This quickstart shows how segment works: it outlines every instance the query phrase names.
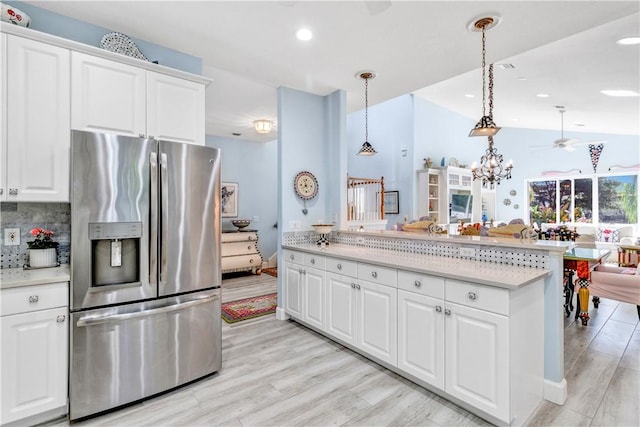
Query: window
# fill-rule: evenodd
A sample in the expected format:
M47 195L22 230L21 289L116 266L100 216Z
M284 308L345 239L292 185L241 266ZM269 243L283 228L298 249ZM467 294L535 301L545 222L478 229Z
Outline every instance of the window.
M634 224L638 222L638 174L634 175L613 175L599 176L595 179L591 178L571 178L536 180L529 181L529 215L531 223L578 222L594 223L594 212L597 216L597 222L602 223Z

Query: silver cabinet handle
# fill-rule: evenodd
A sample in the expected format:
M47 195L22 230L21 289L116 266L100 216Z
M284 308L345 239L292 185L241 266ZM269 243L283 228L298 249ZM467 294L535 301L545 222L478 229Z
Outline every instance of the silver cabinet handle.
M310 261L311 264L315 264L315 260L313 257Z
M4 189L2 188L0 188L0 195L3 195L4 191Z
M253 236L251 235L249 235L247 240L251 241L254 240ZM293 255L292 256L293 258Z
M351 287L355 289L356 286L355 283L351 283Z
M139 137L142 138L146 137L145 136L143 133L139 133Z
M436 306L435 307L435 311L438 312L442 312L442 307L438 305Z
M158 207L157 172L158 168L157 163L157 152L151 152L149 160L150 186L150 209L151 213L150 218L150 230L149 261L149 286L157 286L158 276L157 278L158 252L158 240L159 226L157 218Z
M477 298L477 294L474 292L468 292L468 298L471 300L476 300Z
M252 249L252 246L247 246L247 249L250 250Z
M18 194L18 189L14 188L10 188L9 191L9 195L13 196L17 196Z
M421 286L421 282L418 280L417 279L414 283L415 287L420 288Z
M31 297L30 295L28 299L29 303L37 303L39 300L39 296L37 295L32 295Z
M294 260L294 256L292 253L290 256L291 261L292 260Z
M253 263L254 261L255 260L251 259L250 258L249 263Z
M160 222L159 227L160 237L169 235L169 194L170 190L168 168L168 160L167 153L160 153L159 160L159 172L160 204L162 209L159 215ZM167 273L167 256L168 248L167 239L161 238L159 263L160 271L158 280L159 286L168 280Z
M377 272L375 271L374 270L371 274L373 278L377 278Z
M356 286L356 289L360 290L361 286L358 284L354 285Z
M445 309L444 311L445 315L450 316L451 314L451 313L450 309Z
M56 322L59 323L65 322L66 318L66 316L64 315L58 315L56 319Z
M303 271L300 267L298 270L299 274L303 274Z
M342 265L341 264L337 264L337 269L340 270L342 269Z

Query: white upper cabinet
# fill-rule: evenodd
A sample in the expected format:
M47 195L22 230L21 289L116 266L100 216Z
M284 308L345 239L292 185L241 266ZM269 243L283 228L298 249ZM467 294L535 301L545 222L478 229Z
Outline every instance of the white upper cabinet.
M45 202L69 202L70 93L70 50L35 41L6 34L6 47L3 60L6 71L3 75L3 91L6 104L6 122L3 127L1 152L3 173L2 200L16 202L28 201Z
M146 83L145 70L83 53L73 52L72 57L72 120L71 125L73 129L97 132L105 132L138 137L146 134Z
M201 145L205 145L205 86L202 84L162 74L147 71L147 134L157 139Z
M205 140L205 88L204 84L139 68L107 59L73 51L72 58L72 129L112 133L131 136L145 136L164 140L203 145Z

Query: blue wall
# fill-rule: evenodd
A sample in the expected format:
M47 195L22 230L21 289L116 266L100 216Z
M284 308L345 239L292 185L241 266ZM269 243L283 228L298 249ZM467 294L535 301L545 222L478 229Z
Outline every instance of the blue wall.
M238 218L253 219L249 228L258 230L259 238L258 247L265 262L277 251L277 230L274 226L277 222L277 206L278 202L277 185L277 173L278 169L277 154L277 140L266 142L254 142L206 135L206 145L218 148L222 150L221 177L222 182L233 182L238 183ZM233 218L221 218L223 229L236 229L230 222ZM258 221L253 220L257 216Z
M31 17L31 29L89 45L96 47L100 47L101 38L112 30L97 26L71 18L19 1L3 1L3 3L16 7ZM161 65L196 74L202 74L202 59L131 37L136 44L142 53L151 61L157 61ZM118 7L116 2L113 7Z

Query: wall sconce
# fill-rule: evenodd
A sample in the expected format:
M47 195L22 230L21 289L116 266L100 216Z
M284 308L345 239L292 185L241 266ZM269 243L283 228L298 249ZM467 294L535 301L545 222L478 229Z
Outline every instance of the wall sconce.
M255 120L253 123L255 129L257 133L261 134L265 134L269 133L272 129L274 123L270 120L262 119L259 120Z

